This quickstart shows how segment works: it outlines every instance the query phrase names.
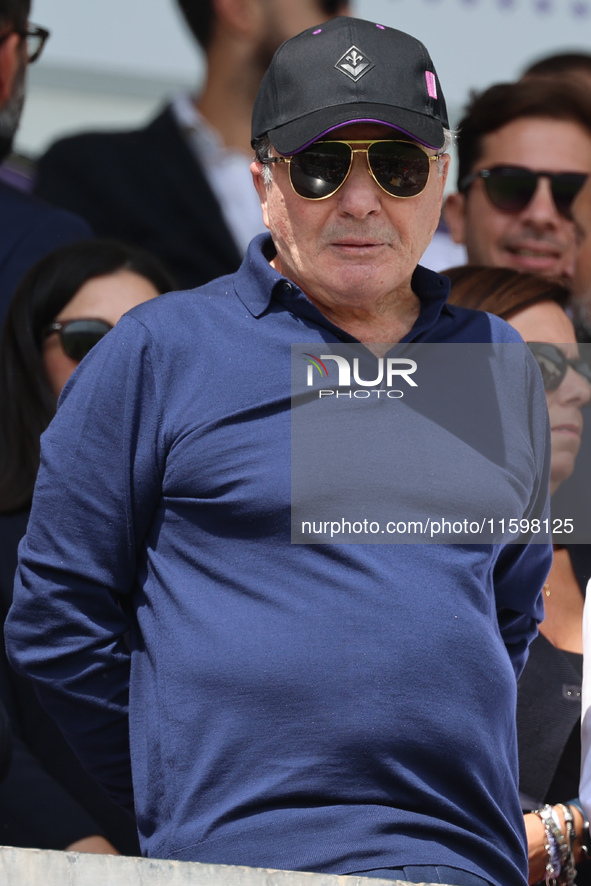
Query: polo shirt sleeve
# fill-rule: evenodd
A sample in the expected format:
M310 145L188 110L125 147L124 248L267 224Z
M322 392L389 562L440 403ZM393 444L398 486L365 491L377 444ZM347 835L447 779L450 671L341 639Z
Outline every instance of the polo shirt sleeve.
M497 561L495 572L495 587L499 628L512 663L517 679L519 679L527 661L529 645L537 635L537 625L543 618L542 589L552 562L552 551L550 545L534 544L527 545L512 544L504 546Z
M33 679L41 702L56 721L83 764L117 802L133 810L128 729L129 648L125 636L131 626L126 613L126 601L134 587L138 556L162 491L161 421L150 334L140 322L127 316L93 350L79 366L63 392L56 417L42 438L41 463L27 533L20 547L13 602L5 628L8 655L15 669Z
M518 679L528 658L528 647L537 634L537 626L544 616L542 589L552 563L552 546L547 535L541 532L530 537L534 540L526 544L506 544L501 547L495 566L494 577L498 622L501 633ZM527 393L524 401L527 405L535 473L535 478L529 507L522 517L531 521L538 519L542 525L549 525L550 516L549 493L551 449L547 404L540 373L532 355L524 348Z

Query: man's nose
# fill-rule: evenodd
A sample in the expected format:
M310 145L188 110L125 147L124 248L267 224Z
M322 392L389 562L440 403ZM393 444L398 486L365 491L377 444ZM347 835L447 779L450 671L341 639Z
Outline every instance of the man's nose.
M564 402L568 402L576 405L580 407L587 405L591 400L591 385L584 376L579 373L570 365L562 383L561 398Z
M339 210L348 215L359 218L381 211L382 203L382 197L386 196L371 174L368 161L367 154L356 151L353 155L352 167L346 180L338 193L339 205Z
M536 188L530 200L526 206L522 211L522 219L538 227L556 227L562 224L568 223L564 216L559 213L553 198L550 180L545 176L540 176L537 181Z

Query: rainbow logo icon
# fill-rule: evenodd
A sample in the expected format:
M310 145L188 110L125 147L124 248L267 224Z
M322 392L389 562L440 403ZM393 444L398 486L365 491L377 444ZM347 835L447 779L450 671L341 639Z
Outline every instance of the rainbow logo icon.
M315 368L319 371L321 376L328 377L328 373L325 364L319 358L314 355L310 354L303 354L304 358L307 358L306 361L309 365L308 372L308 384L310 384L313 373L313 369Z

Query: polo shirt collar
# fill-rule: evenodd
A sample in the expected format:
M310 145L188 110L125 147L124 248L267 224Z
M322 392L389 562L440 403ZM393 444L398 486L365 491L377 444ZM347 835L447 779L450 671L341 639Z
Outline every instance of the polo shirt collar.
M270 261L276 253L274 245L270 234L262 234L257 236L251 241L244 259L234 278L234 287L238 297L253 316L258 319L269 307L275 287L283 286L286 279L270 265Z
M244 260L234 278L234 285L237 296L253 316L257 318L266 312L274 299L285 304L285 299L289 288L292 300L295 296L298 301L304 300L312 309L315 318L333 326L315 307L298 288L269 264L276 253L270 234L262 234L254 238L251 242ZM418 295L421 306L420 313L412 329L402 341L411 341L421 338L435 326L442 313L449 313L446 303L449 294L450 284L449 279L419 265L415 270L411 283L414 292ZM356 340L341 330L343 336L352 341Z

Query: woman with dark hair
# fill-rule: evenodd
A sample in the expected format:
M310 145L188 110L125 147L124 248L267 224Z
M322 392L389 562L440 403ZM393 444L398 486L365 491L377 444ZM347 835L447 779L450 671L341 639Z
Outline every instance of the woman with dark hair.
M110 241L91 240L69 245L53 252L32 268L23 279L11 303L0 342L0 513L8 513L28 505L31 499L39 462L39 439L54 414L61 389L86 350L112 327L126 310L173 287L171 279L158 262L145 252ZM67 344L72 341L78 341L79 353L68 357ZM85 319L87 325L71 327L72 321ZM70 324L57 329L59 322ZM99 321L88 325L88 320Z
M527 273L520 273L508 268L465 265L447 269L441 272L451 280L451 291L449 302L461 306L486 311L507 320L522 310L532 305L548 301L557 303L561 308L565 308L570 292L562 283L550 278Z
M539 634L530 647L530 656L518 685L517 725L520 773L520 789L528 839L530 884L544 880L551 872L547 865L560 865L560 834L564 836L566 847L572 841L574 861L580 867L575 882L581 886L591 884L591 866L586 863L583 845L591 849L584 828L584 816L577 797L581 754L580 733L582 662L582 625L584 590L591 573L591 546L585 545L554 544L554 561L544 589L545 617L539 628ZM506 319L530 345L544 378L551 430L551 494L572 474L580 445L583 422L581 408L591 402L591 365L581 358L572 324L564 309L568 294L564 286L550 279L506 269L469 266L443 271L452 280L450 303L487 311ZM562 871L556 883L573 883L564 851ZM572 815L575 838L568 822Z
M0 343L0 545L0 612L3 622L11 603L18 544L25 531L40 457L40 437L55 413L60 390L83 357L109 331L126 311L174 287L159 263L141 250L108 241L92 240L65 246L45 257L25 275L10 305ZM86 774L50 717L41 708L31 684L11 671L1 643L0 662L0 698L9 713L14 737L12 762L5 781L0 785L0 843L24 847L109 853L140 854L135 825L128 815L110 801L101 788Z

